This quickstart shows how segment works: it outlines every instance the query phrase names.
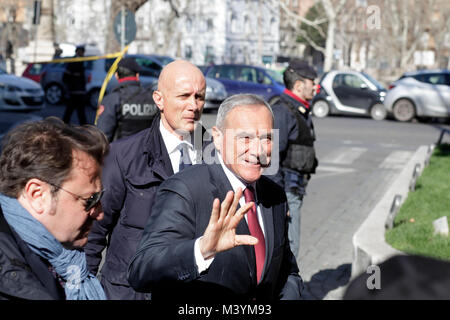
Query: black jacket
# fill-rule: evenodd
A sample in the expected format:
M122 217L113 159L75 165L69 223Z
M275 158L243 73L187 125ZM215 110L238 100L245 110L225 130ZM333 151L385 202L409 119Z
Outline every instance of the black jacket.
M144 294L137 298L133 289L129 288L129 293L126 297L122 294L125 287L129 286L126 275L128 265L137 248L147 221L152 212L152 208L157 190L161 183L174 173L168 153L159 130L160 120L159 114L152 123L151 127L136 134L119 140L111 144L110 151L106 159L102 175L102 181L105 193L101 201L104 212L104 219L94 222L85 250L89 268L92 273L96 275L102 258L102 251L108 245L105 261L102 270L102 284L105 280L110 283L104 288L109 299L145 299ZM110 284L123 288L116 287L117 295L109 290ZM118 290L122 292L119 297Z
M315 137L314 128L311 115L309 111L304 105L285 93L283 93L277 103L272 106L274 117L274 129L278 129L279 137L279 169L276 175L269 177L281 186L286 188L289 183L285 181L282 172L284 168L302 174L309 174L314 173L318 163L315 153L314 145Z
M194 256L194 244L196 239L203 235L210 218L212 205L215 198L224 199L226 194L232 187L220 164L200 164L184 170L165 181L158 190L153 212L146 226L139 249L129 267L129 281L135 289L144 291L151 290L153 299L165 299L185 301L207 301L222 302L226 300L258 300L299 299L302 285L296 261L290 250L287 234L287 204L284 190L263 175L256 183L256 191L264 224L266 247L266 261L260 283L256 282L256 266L253 246L239 246L217 254L208 270L199 275ZM236 229L236 234L250 234L246 221L242 219Z
M30 250L28 246L8 224L0 207L0 300L6 299L7 300L25 299L30 300L65 300L64 290L51 273L43 259Z
M68 62L64 73L63 78L63 82L64 82L70 95L82 94L86 94L86 84L85 71L84 62Z

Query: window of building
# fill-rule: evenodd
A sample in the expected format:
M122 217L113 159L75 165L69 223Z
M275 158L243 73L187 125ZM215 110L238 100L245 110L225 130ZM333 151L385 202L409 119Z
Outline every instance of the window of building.
M278 30L276 20L277 19L273 18L270 21L270 33L271 35L275 35L277 32L277 28Z
M207 31L213 31L214 29L214 24L212 19L207 19Z
M185 58L187 59L191 59L192 57L192 47L189 45L188 44L185 48Z
M249 16L245 16L244 19L244 30L245 34L247 34L251 33L250 22L249 18L247 17Z
M186 28L188 32L191 32L192 30L192 21L189 17L186 21Z
M230 27L231 33L237 33L238 31L238 27L237 23L238 23L236 14L234 13L231 14L230 23Z

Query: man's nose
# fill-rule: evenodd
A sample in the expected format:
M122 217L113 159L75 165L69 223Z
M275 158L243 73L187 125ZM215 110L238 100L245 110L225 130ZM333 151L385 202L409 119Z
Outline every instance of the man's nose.
M263 153L263 149L262 144L259 138L257 137L255 137L251 139L250 144L250 153L253 155L258 156L262 154Z
M188 106L190 110L196 111L200 109L203 102L200 97L195 96L197 95L192 95L188 100Z

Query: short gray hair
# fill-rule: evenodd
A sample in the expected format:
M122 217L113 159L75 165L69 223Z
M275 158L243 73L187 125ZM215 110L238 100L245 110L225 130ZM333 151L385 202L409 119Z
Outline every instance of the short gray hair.
M227 116L229 112L235 108L240 106L257 105L261 105L266 107L270 111L272 118L272 122L274 119L274 117L272 109L268 103L260 96L253 94L237 94L229 97L222 102L218 110L216 121L216 126L220 129L224 128L225 121Z

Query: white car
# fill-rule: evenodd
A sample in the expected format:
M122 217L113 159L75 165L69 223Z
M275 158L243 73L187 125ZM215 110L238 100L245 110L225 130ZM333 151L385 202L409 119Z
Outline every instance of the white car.
M44 106L44 92L39 84L27 78L15 76L7 73L3 70L0 69L0 110L41 110Z
M416 117L450 118L450 70L424 70L406 73L396 81L392 83L384 101L385 106L388 112L392 114L397 121L409 121Z

